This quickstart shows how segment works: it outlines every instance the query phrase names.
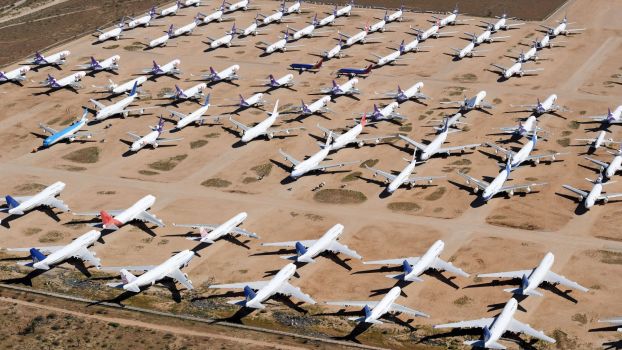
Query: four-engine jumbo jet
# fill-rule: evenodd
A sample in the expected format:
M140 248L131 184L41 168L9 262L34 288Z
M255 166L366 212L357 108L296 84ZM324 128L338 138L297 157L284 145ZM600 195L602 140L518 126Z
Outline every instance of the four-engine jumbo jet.
M445 118L443 126L438 135L431 141L427 144L423 144L415 141L399 133L398 137L407 142L407 144L413 145L415 148L421 151L419 158L420 160L424 161L436 154L440 154L444 153L449 155L453 152L464 152L465 149L474 149L481 144L471 144L459 146L442 147L449 133L457 132L460 130L449 130L448 118Z
M382 324L383 322L379 320L382 317L387 313L391 314L393 313L398 314L402 313L416 317L430 317L430 316L420 311L414 310L396 303L394 302L401 294L401 287L394 287L379 301L330 301L325 303L328 305L363 307L364 316L360 317L349 317L348 319L357 323Z
M70 211L69 207L61 200L55 197L62 192L66 185L62 182L58 181L47 187L35 195L29 196L12 196L8 195L4 197L7 207L0 210L14 216L20 216L33 209L40 206L45 206L58 209L64 212Z
M154 149L158 147L160 144L182 140L184 138L164 138L160 136L164 132L163 128L164 126L164 121L161 116L157 126L150 126L151 132L142 137L132 132L127 132L127 134L135 140L131 143L129 150L132 152L137 152L146 146L149 145Z
M606 205L610 199L622 197L622 193L603 193L603 187L610 184L615 183L615 181L603 182L603 176L599 175L598 179L592 180L586 178L587 181L593 183L592 189L588 192L581 190L575 188L569 185L562 185L562 187L578 195L579 197L578 199L583 205L586 209L589 209L595 205L597 201L601 201Z
M101 233L96 230L91 230L86 233L76 238L70 243L66 245L25 248L4 248L9 252L29 252L33 262L18 262L18 264L40 270L48 270L54 266L70 259L76 258L90 263L98 269L101 267L100 259L95 257L96 253L88 250L88 248L101 238Z
M416 164L420 164L422 162L416 162L416 152L414 152L412 161L409 161L408 165L397 175L367 166L365 167L369 170L373 172L373 176L375 177L379 175L385 178L385 182L388 183L386 190L390 195L392 193L405 184L409 188L413 188L417 182L422 182L426 181L430 185L434 179L444 178L447 176L411 176L415 168Z
M260 237L255 233L237 227L241 225L248 216L246 212L239 213L222 224L217 225L211 224L177 224L173 223L173 226L180 227L189 227L195 229L199 229L200 235L199 237L188 237L187 240L199 241L203 243L213 244L215 241L228 235L241 235L252 238L258 239Z
M241 142L247 143L258 137L263 136L270 140L277 134L282 133L288 135L293 131L300 130L304 130L304 127L282 128L280 129L272 127L279 116L278 107L279 100L277 100L274 107L273 112L269 114L269 117L252 127L250 127L240 122L235 120L231 116L229 119L236 127L242 130L241 137Z
M609 163L588 157L584 157L588 160L600 166L600 171L605 173L604 174L607 179L612 178L616 173L622 170L622 148L621 148L615 152L607 151L607 152L615 157Z
M509 292L516 295L533 296L544 296L536 290L541 283L545 282L554 285L560 284L566 287L576 289L586 293L589 289L582 286L575 282L555 273L550 270L554 262L554 253L548 252L544 257L537 267L532 269L506 272L479 274L476 276L479 278L504 278L521 279L520 287L516 288L503 289L505 292Z
M60 141L68 140L66 141L71 142L78 138L86 138L90 139L92 136L91 132L80 131L81 128L85 126L88 121L87 114L88 116L88 111L85 107L83 114L81 118L62 130L58 131L44 124L40 123L39 126L46 132L51 134L50 136L46 137L43 141L42 147L46 148Z
M32 69L36 69L48 66L53 66L60 70L60 65L65 64L67 57L72 53L68 50L64 50L47 56L42 55L41 53L37 51L32 59L26 62L28 64L32 64L36 66Z
M477 320L463 321L433 326L435 329L450 328L483 328L483 340L477 340L465 341L464 344L475 347L495 349L506 349L506 347L497 341L507 332L518 333L523 333L535 338L551 343L556 343L555 339L547 336L541 331L537 331L529 325L516 320L514 316L518 308L518 302L512 297L506 304L500 314L494 317L488 318L482 318Z
M288 281L296 272L296 265L289 263L284 267L269 281L257 281L240 283L222 284L211 285L207 288L220 289L244 289L245 300L229 301L228 303L248 308L259 309L265 309L264 301L276 294L295 297L307 303L312 305L316 303L309 295L302 292L300 288L291 285Z
M486 145L495 149L495 155L499 152L503 153L506 157L512 159L510 166L514 169L518 167L523 163L529 161L536 165L540 163L544 159L550 158L551 161L555 161L558 156L563 154L558 152L552 152L545 154L535 155L531 155L531 152L536 148L537 140L537 132L534 132L532 135L531 141L528 142L517 152L512 151L499 146L493 143L487 142Z
M342 244L337 241L343 232L344 226L340 224L336 224L327 231L323 236L316 240L304 240L269 243L262 243L261 246L278 247L290 247L295 248L296 255L290 256L282 256L281 259L292 260L296 262L309 263L315 262L314 258L325 252L331 252L335 254L341 253L350 257L361 260L361 256L355 251L351 249L346 245Z
M152 195L146 195L127 209L117 210L112 210L96 212L88 212L74 213L74 215L85 216L91 216L100 217L103 223L92 225L108 230L117 230L122 226L129 222L136 220L144 222L149 222L159 227L165 227L163 221L147 211L155 202L156 198Z

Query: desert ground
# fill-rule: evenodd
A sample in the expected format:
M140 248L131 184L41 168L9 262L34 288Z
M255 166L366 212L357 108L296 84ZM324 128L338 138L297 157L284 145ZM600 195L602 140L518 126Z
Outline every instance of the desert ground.
M231 27L232 21L202 25L190 36L172 39L167 47L143 51L143 43L160 35L170 23L179 26L189 23L197 11L210 12L217 3L181 10L178 15L157 20L157 25L129 31L123 39L93 45L94 37L85 36L48 52L69 48L72 53L63 69L47 68L29 72L25 85L0 84L0 119L2 192L13 195L31 194L58 180L68 184L60 196L74 212L126 208L148 193L158 198L150 211L165 221L167 227L146 229L129 225L108 235L93 248L105 266L158 264L175 252L197 245L183 238L189 230L173 227L172 223L221 223L243 210L249 214L242 227L258 234L261 240L220 241L201 250L185 270L198 290L180 292L179 300L157 286L121 302L209 316L229 317L236 309L225 305L230 293L205 289L209 284L262 280L286 264L278 255L289 255L259 243L318 238L336 222L346 226L341 241L368 260L420 256L438 238L447 244L441 257L472 274L470 278L455 278L449 273L425 275L424 282L404 286L405 295L397 302L432 315L408 321L410 325L385 323L354 337L360 343L391 348L446 348L480 336L480 332L434 332L432 324L494 316L509 298L506 283L491 284L474 276L479 273L534 268L548 250L556 255L553 270L591 289L586 293L553 288L543 289L544 297L528 297L515 317L558 339L557 345L527 342L505 343L510 347L589 349L616 342L618 335L596 321L622 313L616 306L622 266L622 237L619 232L621 203L612 202L584 211L562 184L590 190L585 178L596 179L599 170L583 158L588 147L574 138L595 137L597 125L582 123L584 116L603 114L619 105L622 40L618 1L569 1L544 23L551 26L566 14L575 28L588 28L580 34L555 39L564 46L541 50L541 60L527 65L545 69L537 75L500 81L490 64L511 65L513 57L542 34L536 21L497 35L512 35L503 41L484 45L484 56L454 61L446 53L467 43L462 32L480 32L479 18L442 30L459 32L447 38L427 39L425 52L409 53L397 64L376 69L366 78L359 78L357 98L337 97L325 116L281 115L281 125L306 127L306 131L285 137L239 145L239 134L225 116L219 123L188 127L165 137L184 137L180 142L131 154L127 153L128 130L144 136L160 115L168 118L170 110L189 113L199 107L190 101L149 110L149 114L110 119L87 127L95 136L87 142L61 143L33 153L41 143L39 122L61 129L79 116L92 97L106 104L119 100L100 92L109 79L119 83L132 79L155 61L161 64L180 58L180 79L162 77L145 83L139 106L157 106L167 102L158 98L176 84L186 88L197 83L210 66L219 70L238 63L240 79L233 84L219 83L208 89L213 101L207 115L227 115L236 109L238 93L246 97L265 89L259 85L269 75L295 74L295 86L266 94L266 112L279 100L282 110L319 98L318 89L330 86L338 68L366 66L375 54L386 55L403 41L415 39L408 27L428 28L430 14L406 13L404 22L387 24L387 32L370 34L367 44L346 48L344 58L327 60L317 74L288 72L289 63L314 63L321 52L335 46L337 31L353 34L384 11L356 8L350 17L337 19L335 26L322 28L317 36L294 43L300 47L261 58L260 42L275 42L287 25L298 30L316 13L330 11L330 6L303 4L305 11L284 23L265 26L257 37L242 38L236 45L204 53L206 37L218 37ZM555 162L525 165L514 171L510 183L546 182L531 193L497 197L483 205L456 171L489 180L498 173L500 159L487 147L450 156L436 156L416 168L417 175L447 175L429 186L401 189L389 197L381 195L385 185L358 164L289 181L289 165L278 153L279 148L300 159L317 151L316 139L323 136L316 124L335 129L351 128L360 112L370 111L386 91L409 87L420 80L425 84L422 92L432 98L422 103L406 102L397 110L409 119L401 125L385 122L365 128L368 136L404 133L415 140L431 140L439 119L456 111L438 102L462 99L484 89L494 110L468 112L464 132L449 134L448 145L493 142L518 149L527 140L511 141L497 129L515 125L530 114L509 106L532 103L554 93L569 111L538 117L538 125L547 132L538 144L538 152L564 152ZM318 257L317 262L300 267L293 283L320 303L313 306L269 302L267 310L239 319L246 324L329 337L346 337L355 326L334 308L321 305L326 300L378 300L396 282L356 260ZM3 224L0 247L22 247L66 243L90 229L82 217L34 211ZM122 292L105 287L108 277L88 278L70 269L54 269L31 280L34 287L96 298L112 298ZM374 146L350 147L331 154L331 162L360 161L386 171L400 171L413 153L400 140ZM63 77L93 56L102 60L114 54L121 55L119 74L101 73L84 78L78 94L64 89L45 96L37 85L48 73ZM8 283L29 271L15 266L15 257L3 256L1 275ZM264 110L248 109L233 117L249 125L266 117ZM232 14L239 28L251 23L257 11ZM253 1L253 6L265 14L278 7L274 1ZM613 157L601 149L591 156L608 162ZM292 315L297 322L273 321L276 314ZM612 125L608 136L620 141L620 128ZM622 192L622 183L607 185L607 192ZM77 280L90 288L74 287Z

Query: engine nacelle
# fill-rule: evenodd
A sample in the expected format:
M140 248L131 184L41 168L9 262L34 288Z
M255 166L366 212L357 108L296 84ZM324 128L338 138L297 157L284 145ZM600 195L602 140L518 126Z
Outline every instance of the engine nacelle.
M508 196L511 197L514 195L514 190L510 190L508 193Z
M530 193L531 192L531 188L528 186L526 189L526 193Z
M408 184L408 188L411 189L415 186L415 183L413 182L409 182Z
M358 142L357 144L357 148L358 146L359 148L364 146L364 142L360 141L362 142Z
M580 203L581 202L582 202L584 198L583 196L579 195L578 199Z
M540 162L540 159L538 158L536 159L534 160L536 161L534 161L537 166Z
M432 184L432 179L429 179L428 182L428 184Z
M158 144L157 143L153 143L153 147L154 149L158 147Z
M268 133L267 136L269 140L273 139L274 135L274 133Z
M603 203L606 204L608 203L609 199L606 195L603 199Z

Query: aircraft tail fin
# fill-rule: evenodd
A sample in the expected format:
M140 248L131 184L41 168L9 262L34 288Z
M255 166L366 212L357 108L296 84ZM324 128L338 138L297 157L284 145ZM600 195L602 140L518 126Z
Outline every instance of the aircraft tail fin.
M173 35L174 26L175 25L171 24L167 32L168 35L171 36Z
M130 96L135 96L137 92L137 82L134 82L132 89L129 95Z
M206 107L210 105L210 99L211 93L208 93L205 98L205 102L204 102L203 106Z
M407 260L404 260L402 264L402 269L403 267L404 274L408 274L412 272L413 270L410 264Z
M307 252L307 250L300 242L296 242L295 247L296 252L299 257Z
M248 301L249 301L256 297L256 294L253 289L248 286L245 286L244 288L244 292L245 300Z
M200 240L205 243L209 243L212 244L215 242L210 239L207 238L208 234L209 234L207 230L203 227L200 227L199 231L201 239Z
M124 284L127 284L132 282L138 278L135 276L127 270L125 269L121 269L120 271L120 275L122 280Z
M102 227L105 229L116 230L123 224L108 213L104 210L103 209L100 213L101 218L102 222Z
M32 261L32 263L30 266L35 263L39 262L45 259L46 257L42 252L35 248L32 248L29 250Z
M363 116L361 119L360 123L363 128L366 125L367 121L367 116L365 112ZM376 108L375 104L374 107Z
M18 207L20 203L12 197L9 195L8 194L5 198L7 204L10 210L11 209Z

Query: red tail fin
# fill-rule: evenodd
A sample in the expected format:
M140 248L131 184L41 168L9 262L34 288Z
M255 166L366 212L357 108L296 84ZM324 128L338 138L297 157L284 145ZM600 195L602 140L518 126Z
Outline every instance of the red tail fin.
M123 224L121 222L117 220L108 213L103 210L99 212L102 220L103 228L106 229L117 228Z
M363 128L366 124L366 113L365 113L362 118L360 123Z

